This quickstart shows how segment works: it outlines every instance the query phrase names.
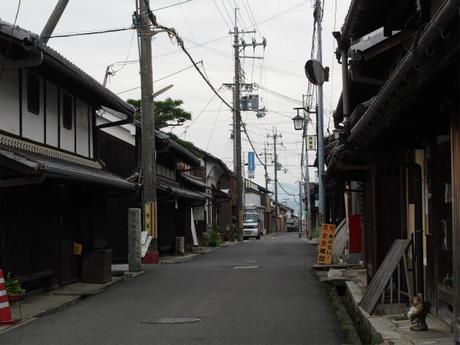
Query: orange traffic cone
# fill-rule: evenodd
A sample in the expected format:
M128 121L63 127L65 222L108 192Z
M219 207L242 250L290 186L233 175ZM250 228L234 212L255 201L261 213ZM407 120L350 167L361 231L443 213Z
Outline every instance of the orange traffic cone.
M0 268L0 325L5 324L11 324L17 322L18 320L13 319L11 313L11 309L9 304L8 297L6 290L3 272Z

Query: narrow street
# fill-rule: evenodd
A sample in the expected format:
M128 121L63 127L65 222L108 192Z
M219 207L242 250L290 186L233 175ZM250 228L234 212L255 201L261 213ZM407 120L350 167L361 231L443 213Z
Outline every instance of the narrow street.
M183 264L149 265L144 275L113 287L102 294L85 300L58 313L38 319L24 326L0 336L1 345L14 344L47 344L145 344L154 345L169 344L179 345L204 344L253 345L338 344L343 343L337 322L326 292L310 270L315 248L298 239L296 234L283 234L258 241L254 240L222 248ZM142 321L180 317L200 318L200 322L181 324L149 324Z

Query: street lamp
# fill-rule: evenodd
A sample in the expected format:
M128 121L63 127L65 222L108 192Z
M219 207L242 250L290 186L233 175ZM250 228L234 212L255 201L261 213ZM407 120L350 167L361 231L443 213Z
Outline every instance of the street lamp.
M304 127L304 121L305 121L304 117L300 116L298 111L296 116L293 118L292 119L294 123L294 126L295 130L302 130Z

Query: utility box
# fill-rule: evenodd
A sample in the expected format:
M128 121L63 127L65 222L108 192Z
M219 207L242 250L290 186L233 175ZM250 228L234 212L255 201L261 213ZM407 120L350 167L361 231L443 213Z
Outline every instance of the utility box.
M181 236L183 237L176 237L175 247L175 251L176 255L185 255L185 237Z
M81 281L91 283L105 283L111 281L112 277L111 273L112 257L112 249L97 249L95 250L84 254L82 262L82 274Z

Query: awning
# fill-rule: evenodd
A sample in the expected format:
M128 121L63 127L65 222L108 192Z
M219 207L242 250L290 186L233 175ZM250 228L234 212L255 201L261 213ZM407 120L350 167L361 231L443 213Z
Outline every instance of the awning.
M135 190L136 185L127 181L120 177L104 170L81 165L67 161L51 158L28 152L15 151L0 147L0 165L5 164L14 169L17 167L23 174L35 176L43 176L49 178L59 178L90 183L98 184L119 189L130 190Z
M162 191L170 193L174 195L185 199L198 200L206 200L206 193L195 192L182 187L175 182L159 177L157 184L157 188Z

